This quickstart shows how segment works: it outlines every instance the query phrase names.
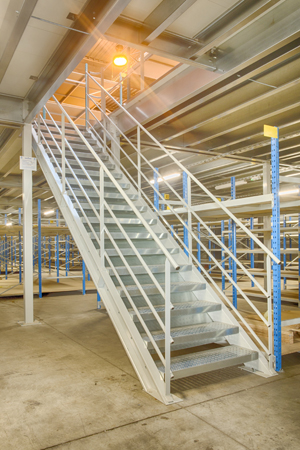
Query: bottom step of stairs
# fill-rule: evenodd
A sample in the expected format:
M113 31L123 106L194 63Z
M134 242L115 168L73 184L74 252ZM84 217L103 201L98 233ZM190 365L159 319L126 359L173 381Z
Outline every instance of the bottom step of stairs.
M233 345L229 346L208 350L202 352L192 353L171 358L171 371L175 377L171 379L177 379L194 375L236 365L241 364L258 359L258 352ZM164 374L165 369L159 360L156 364L160 372Z

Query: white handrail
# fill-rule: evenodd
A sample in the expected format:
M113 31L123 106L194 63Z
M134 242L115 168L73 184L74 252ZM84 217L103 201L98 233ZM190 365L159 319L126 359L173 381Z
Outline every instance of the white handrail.
M131 207L134 212L141 221L153 239L158 245L165 255L169 260L171 264L175 269L175 270L179 270L180 267L176 261L172 257L166 249L161 243L151 227L147 223L134 204L129 198L126 193L120 186L116 181L114 177L110 172L94 150L84 136L56 98L53 96L55 101L61 110L65 115L72 126L82 140L110 179L122 195L126 201Z
M90 74L88 74L90 77L105 93L107 95L127 114L134 123L142 129L144 133L158 145L176 164L182 171L187 173L190 178L217 204L218 204L223 211L252 239L257 245L263 249L265 253L269 255L270 257L275 263L280 264L280 260L253 234L243 224L229 209L220 202L217 199L207 188L172 155L163 145L126 110L123 106L119 104L115 98L108 93L104 87L100 85L94 77Z

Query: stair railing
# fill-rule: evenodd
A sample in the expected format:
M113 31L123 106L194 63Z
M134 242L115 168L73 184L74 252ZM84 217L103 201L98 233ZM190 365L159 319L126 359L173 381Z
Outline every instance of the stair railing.
M108 267L112 270L153 347L165 368L165 394L170 395L170 380L172 376L170 369L170 347L173 342L170 329L170 311L173 307L170 296L171 288L171 266L177 271L180 267L168 251L123 189L80 130L55 97L53 97L63 116L61 129L48 109L44 106L44 111L50 120L50 124L55 127L55 132L52 131L46 119L40 114L35 122L35 126L37 130L37 140L44 145L53 161L57 171L61 177L61 194L66 195L71 194L77 206L99 247L102 269L106 270L105 261L108 263ZM161 286L129 237L126 231L105 199L105 188L104 175L108 178L127 203L166 257L165 270L165 289ZM133 252L134 256L138 258L145 271L164 299L165 307L165 324L157 312L131 267L122 253L105 223L104 210L109 213ZM139 290L148 307L165 335L165 356L161 352L143 318L139 312L120 276L114 266L107 252L106 238L110 241ZM85 145L97 164L99 172L99 188L90 176L84 165L73 149L70 140L66 139L65 128L66 120L71 124L77 135ZM70 157L74 158L82 171L82 175L89 181L89 189L93 189L99 200L99 212L95 207L94 202L91 201L90 194L83 185L73 169ZM79 199L83 196L100 224L100 234L96 232ZM70 182L71 177L76 183L75 189ZM71 175L66 175L67 169ZM52 150L53 145L57 152ZM46 131L41 130L42 125ZM75 191L79 189L79 194Z
M106 150L113 157L136 188L140 196L153 208L153 196L157 196L166 206L167 210L162 211L155 207L156 212L169 231L173 234L172 225L168 222L167 217L176 218L186 231L188 235L187 243L177 236L177 240L188 255L189 260L194 263L210 282L266 354L271 368L274 364L273 345L272 295L272 277L271 264L280 264L280 260L221 202L191 173L175 158L173 154L154 137L112 96L107 91L94 77L87 73L87 75L101 93L100 97L87 92L86 97L88 102L92 102L93 108L87 108L86 126L95 134ZM227 217L243 230L248 238L253 240L262 251L266 258L267 274L267 288L266 290L204 221L193 208L191 203L192 193L192 187L199 189L205 193L210 200L220 208ZM193 253L193 243L201 248L257 315L267 328L268 336L268 346L264 344L244 318L233 303L217 284L211 275L197 259ZM188 194L187 201L178 192L166 179L163 180L165 187L175 196L176 202L166 200L151 180L153 174L160 175L155 167L145 156L142 151L141 136L142 132L150 142L144 142L144 149L151 148L151 144L162 151L169 163L179 171L185 174ZM268 320L264 317L233 277L215 257L199 238L198 232L192 228L192 221L200 222L202 229L206 230L218 245L220 250L238 266L248 278L258 289L267 302L268 312ZM136 128L136 142L129 138L118 126L106 111L105 104L106 97L113 101L123 112L132 124L132 132ZM110 141L118 149L123 158L124 163L116 157L110 146ZM131 151L126 151L115 136L117 132ZM101 112L101 121L95 113L97 109ZM187 221L182 216L187 216ZM116 133L112 132L112 128Z

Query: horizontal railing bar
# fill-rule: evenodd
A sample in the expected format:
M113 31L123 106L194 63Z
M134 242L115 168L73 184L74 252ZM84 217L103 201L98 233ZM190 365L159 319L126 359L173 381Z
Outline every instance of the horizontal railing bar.
M269 255L273 261L279 264L280 260L253 234L247 229L237 217L226 207L220 202L217 199L202 183L177 160L158 140L132 116L123 106L118 103L114 97L109 94L104 87L99 84L92 75L88 74L101 89L121 108L123 112L128 115L133 122L143 130L143 132L159 146L181 169L182 171L187 173L190 178L217 204L221 207L234 222L252 239L263 249L265 253Z
M125 200L131 207L137 216L142 222L144 226L163 252L170 262L173 267L177 270L180 268L176 261L172 257L162 244L155 234L152 229L148 224L132 202L124 191L116 181L114 177L110 172L94 150L78 128L75 123L71 120L69 116L62 106L57 100L53 95L53 97L59 107L64 113L76 132L80 137L90 151L104 171L111 180Z

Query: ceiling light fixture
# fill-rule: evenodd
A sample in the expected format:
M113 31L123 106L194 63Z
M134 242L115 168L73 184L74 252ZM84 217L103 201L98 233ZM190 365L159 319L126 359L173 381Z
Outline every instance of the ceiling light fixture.
M280 196L285 195L295 194L299 194L299 189L300 188L296 189L284 191L279 192L279 194Z
M116 48L116 53L113 58L113 64L118 67L124 67L128 62L127 56L123 53L123 46L121 45L117 45Z
M6 226L11 226L12 224L12 222L8 222L7 221Z
M44 211L44 215L48 216L49 215L53 214L54 212L54 210L49 210L45 212Z
M181 174L179 173L175 173L173 174L167 175L161 178L161 177L156 180L160 183L162 181L171 179L175 178L180 177ZM154 180L150 180L151 184L154 184Z
M227 188L231 188L231 183L225 183L227 184L220 185L215 187L216 190L226 189ZM247 184L247 181L245 180L240 180L235 182L235 186L239 186Z

